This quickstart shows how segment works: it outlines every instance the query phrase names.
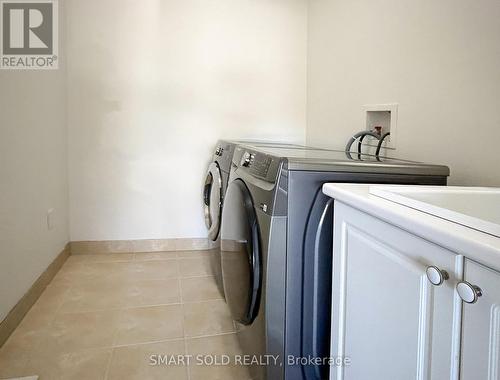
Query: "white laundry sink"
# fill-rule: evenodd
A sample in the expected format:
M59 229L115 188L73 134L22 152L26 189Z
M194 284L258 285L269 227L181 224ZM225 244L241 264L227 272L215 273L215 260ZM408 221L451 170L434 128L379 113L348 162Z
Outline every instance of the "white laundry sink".
M418 186L375 186L370 186L370 194L374 195L399 204L472 228L495 236L500 237L500 188L458 187Z

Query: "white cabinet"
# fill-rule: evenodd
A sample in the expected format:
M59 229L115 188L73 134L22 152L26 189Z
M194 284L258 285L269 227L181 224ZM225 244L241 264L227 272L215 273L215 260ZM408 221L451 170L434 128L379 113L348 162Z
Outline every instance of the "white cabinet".
M461 302L455 291L455 284L462 279L463 257L341 203L337 203L335 212L332 329L332 357L350 358L350 365L331 368L330 378L335 380L442 379L458 378L459 363ZM448 274L447 279L438 286L431 284L426 274L427 268L432 266L433 275Z
M464 278L468 283L481 289L482 296L473 304L463 303L462 346L461 373L461 380L470 380L483 379L487 380L500 379L500 273L487 268L472 261L466 259Z
M330 366L330 380L415 380L500 380L500 236L469 227L464 223L455 222L383 199L370 193L370 186L357 184L326 184L322 191L335 199L332 307L331 354L336 363L342 363L341 359L349 358L347 366ZM459 204L465 216L477 214L492 207L491 198L475 198L474 202ZM429 197L446 205L462 193L462 189L447 189L447 195ZM436 192L434 188L423 190L419 187L411 191L419 194ZM393 192L402 191L399 186ZM481 190L470 190L475 193Z

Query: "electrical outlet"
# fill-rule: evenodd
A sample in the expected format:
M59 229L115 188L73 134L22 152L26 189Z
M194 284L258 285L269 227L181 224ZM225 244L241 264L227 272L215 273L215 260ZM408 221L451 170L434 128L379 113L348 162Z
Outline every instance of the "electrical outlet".
M51 208L47 210L46 221L48 230L53 230L55 225L55 209L53 208Z

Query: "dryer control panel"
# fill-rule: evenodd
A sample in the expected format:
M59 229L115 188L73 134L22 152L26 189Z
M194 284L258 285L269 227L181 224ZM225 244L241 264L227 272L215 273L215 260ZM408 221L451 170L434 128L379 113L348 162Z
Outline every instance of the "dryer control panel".
M256 177L270 182L274 182L276 178L277 171L279 167L280 160L276 157L270 156L261 152L253 151L244 151L242 155L239 163L241 167L246 168L250 174Z

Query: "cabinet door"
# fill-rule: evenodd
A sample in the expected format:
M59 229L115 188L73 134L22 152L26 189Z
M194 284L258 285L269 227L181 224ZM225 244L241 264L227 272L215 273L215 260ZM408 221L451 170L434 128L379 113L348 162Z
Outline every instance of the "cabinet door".
M463 258L400 229L343 204L337 202L335 218L332 311L332 357L337 358L349 358L350 365L331 367L330 378L335 380L440 379L458 379L458 368L461 301L454 293L454 286L462 274ZM448 273L449 278L438 286L432 285L425 274L428 266L434 266Z
M500 379L500 273L487 268L470 260L466 260L464 278L469 284L480 287L482 295L474 304L463 303L462 352L462 363L461 380L487 380Z

